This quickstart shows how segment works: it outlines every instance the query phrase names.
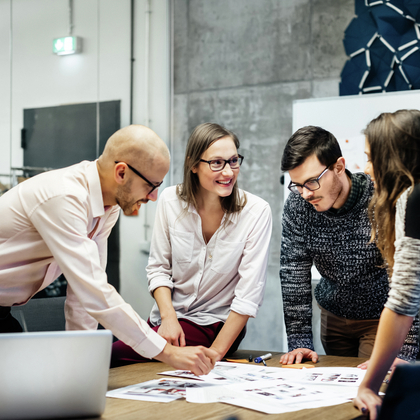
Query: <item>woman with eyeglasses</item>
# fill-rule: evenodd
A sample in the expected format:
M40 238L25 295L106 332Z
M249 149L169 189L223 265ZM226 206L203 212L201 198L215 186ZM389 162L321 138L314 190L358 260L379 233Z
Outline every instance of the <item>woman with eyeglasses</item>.
M369 123L365 131L366 139L365 152L369 158L364 172L370 175L375 184L375 193L369 208L372 225L372 235L387 262L391 276L389 296L381 316L373 351L365 378L359 388L358 396L353 403L364 413L369 412L371 420L376 419L381 400L378 393L383 380L401 346L408 331L420 307L420 220L418 213L420 206L420 110L401 110L394 113L384 113Z
M159 198L147 270L149 289L156 301L149 318L149 324L172 345L179 346L203 345L216 351L220 359L236 350L244 337L248 318L256 316L263 299L272 225L271 209L266 201L237 187L237 179L243 158L238 152L239 140L234 133L214 123L204 123L195 128L188 141L184 164L184 175L182 184L165 189ZM139 361L138 354L120 342L113 346L113 366Z

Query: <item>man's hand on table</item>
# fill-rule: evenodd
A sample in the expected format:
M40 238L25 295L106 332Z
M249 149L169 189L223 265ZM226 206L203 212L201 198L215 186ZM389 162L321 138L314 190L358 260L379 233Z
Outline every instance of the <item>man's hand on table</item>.
M298 364L302 362L303 359L307 359L312 360L313 363L317 363L318 359L318 356L316 352L312 350L305 348L298 348L296 349L295 349L291 352L284 354L280 359L280 364L287 365L293 364L294 363Z
M162 352L156 356L154 358L167 364L177 369L188 370L192 371L196 376L208 374L213 369L215 364L218 359L218 354L213 350L202 346L192 347L177 347L167 343Z

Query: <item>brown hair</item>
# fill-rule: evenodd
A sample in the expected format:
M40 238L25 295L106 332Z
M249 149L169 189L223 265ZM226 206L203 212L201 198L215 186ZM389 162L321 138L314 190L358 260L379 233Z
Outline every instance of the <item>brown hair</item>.
M393 113L383 113L369 123L364 132L370 147L370 158L374 172L375 186L375 192L369 207L369 214L372 225L372 241L376 240L379 249L386 260L391 274L394 262L395 244L395 224L396 204L399 197L408 187L413 186L420 180L420 110L400 110Z
M224 137L230 137L238 150L240 144L238 138L234 133L219 125L214 123L203 123L196 127L190 136L187 145L184 163L184 172L183 183L177 186L177 195L189 205L190 204L197 208L196 196L199 189L199 180L197 174L193 173L192 169L198 165L203 154L214 142ZM245 194L241 199L236 182L233 188L232 192L229 196L220 198L221 205L223 210L227 216L241 211L247 202Z

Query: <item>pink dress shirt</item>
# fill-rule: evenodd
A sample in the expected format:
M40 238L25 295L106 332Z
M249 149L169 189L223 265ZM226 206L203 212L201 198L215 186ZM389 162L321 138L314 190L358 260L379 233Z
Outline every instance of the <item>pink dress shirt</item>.
M107 239L119 216L119 207L115 206L104 209L101 186L96 162L85 161L69 167L44 173L25 181L9 191L0 198L0 306L24 305L32 296L50 284L63 272L68 282L65 310L66 330L97 329L98 322L144 357L152 358L163 350L166 341L151 329L107 281L105 270L107 257Z

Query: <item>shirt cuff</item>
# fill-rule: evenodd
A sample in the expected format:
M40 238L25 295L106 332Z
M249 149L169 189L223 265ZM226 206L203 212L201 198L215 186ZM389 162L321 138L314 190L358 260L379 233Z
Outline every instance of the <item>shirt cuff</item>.
M136 345L137 346L132 347L137 353L146 358L150 359L156 356L162 352L167 342L164 338L151 329L150 329L147 334L146 338L141 342Z
M312 334L306 335L299 335L295 334L293 335L289 335L288 338L288 351L290 352L297 348L307 348L313 351L314 351L313 341L312 338Z
M231 310L241 315L246 315L255 318L257 314L259 308L258 305L253 302L236 297L235 297L231 305Z
M150 279L148 289L150 294L153 295L154 290L155 290L159 287L167 287L172 290L173 288L173 282L171 278L160 276L158 276L158 277Z

